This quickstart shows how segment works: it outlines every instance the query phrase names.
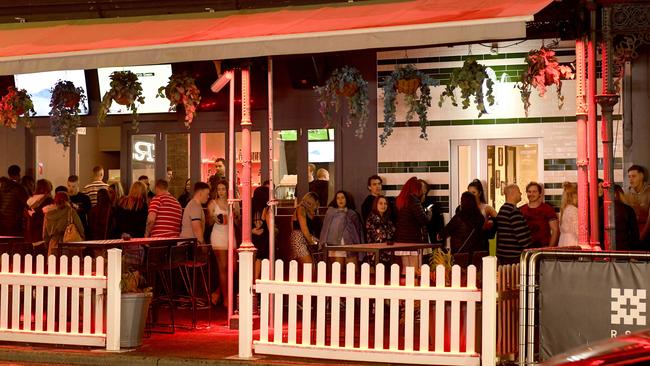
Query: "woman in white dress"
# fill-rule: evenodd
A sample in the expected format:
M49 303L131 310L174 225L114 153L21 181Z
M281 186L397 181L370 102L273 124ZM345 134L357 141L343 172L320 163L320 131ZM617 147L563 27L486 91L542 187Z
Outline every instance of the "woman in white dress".
M210 241L212 248L217 260L219 289L212 294L212 301L215 305L218 301L220 292L224 304L228 304L227 278L228 238L229 234L228 229L228 223L229 211L227 197L227 182L221 179L216 185L212 193L213 199L208 202L208 218L210 222L214 224L210 237ZM238 215L239 213L236 207L233 215Z
M560 219L560 234L558 246L574 246L578 245L578 210L577 205L578 201L577 192L577 183L565 182L563 184L563 193L561 202Z

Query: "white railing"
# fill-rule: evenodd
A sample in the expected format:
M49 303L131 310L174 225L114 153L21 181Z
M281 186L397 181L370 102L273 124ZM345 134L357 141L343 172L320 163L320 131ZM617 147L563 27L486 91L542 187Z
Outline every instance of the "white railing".
M316 281L312 281L312 264L305 264L302 270L302 281L298 282L299 268L295 260L290 263L288 282L282 279L270 280L270 264L268 260L262 261L262 279L255 282L255 291L261 295L259 339L252 342L255 353L302 357L397 363L451 365L494 365L496 356L496 257L485 257L483 261L482 290L476 287L476 267L468 266L464 285L461 284L461 267L453 266L450 284L445 283L445 270L443 266L437 266L433 285L429 266L423 265L417 280L412 267L407 268L405 282L400 284L400 267L394 264L390 269L390 281L386 285L384 265L377 265L373 275L368 264L362 265L360 279L357 284L354 264L347 264L345 284L341 280L341 266L336 263L332 265L331 278L328 282L325 262L318 263ZM287 328L284 332L284 294L288 299ZM280 276L284 273L283 261L276 261L274 273ZM477 347L477 318L481 325L481 347ZM252 330L245 319L241 319L243 328L239 332L248 332ZM482 303L482 317L478 318L477 303ZM271 329L269 316L275 314Z
M34 269L32 256L15 254L11 263L9 254L4 253L0 258L0 341L8 341L106 347L107 350L120 350L120 302L121 250L111 248L108 252L107 275L103 257L92 258L85 257L81 268L79 257L73 256L70 264L67 256L58 257L50 256L46 266L42 255L36 256L36 264Z
M513 362L517 359L518 349L519 311L519 274L519 264L498 265L497 288L498 293L497 330L497 355L501 361L509 361Z

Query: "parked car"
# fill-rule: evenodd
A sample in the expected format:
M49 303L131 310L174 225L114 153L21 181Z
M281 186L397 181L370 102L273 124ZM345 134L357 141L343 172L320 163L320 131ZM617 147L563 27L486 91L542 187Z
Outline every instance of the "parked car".
M551 358L542 363L542 366L558 366L562 365L581 366L614 365L650 365L650 329L645 330L617 337L596 342L586 346L582 346Z

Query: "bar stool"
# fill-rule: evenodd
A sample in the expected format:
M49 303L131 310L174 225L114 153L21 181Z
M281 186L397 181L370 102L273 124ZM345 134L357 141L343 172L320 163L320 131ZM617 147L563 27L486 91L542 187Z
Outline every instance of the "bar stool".
M210 299L211 277L210 255L212 248L210 244L196 245L189 260L185 261L180 267L182 279L187 292L190 293L192 310L192 328L196 328L197 316L197 309L207 307L208 311L208 327L211 322L211 312ZM197 305L197 291L196 287L197 277L197 268L201 276L202 286L206 297L204 306ZM207 278L205 272L207 269Z
M147 282L153 289L153 298L151 302L149 315L152 320L147 324L150 332L155 325L169 326L172 330L169 332L155 331L163 333L174 333L174 312L173 293L171 285L171 274L169 270L170 266L170 249L166 246L150 246L146 248L145 263L144 265ZM155 310L163 303L168 304L170 311L171 324L158 324Z

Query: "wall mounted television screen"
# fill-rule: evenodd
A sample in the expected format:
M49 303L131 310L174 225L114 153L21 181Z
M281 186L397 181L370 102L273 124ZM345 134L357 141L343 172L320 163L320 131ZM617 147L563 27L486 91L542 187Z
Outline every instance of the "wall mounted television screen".
M31 96L34 106L35 111L37 116L49 116L50 109L51 89L55 85L58 80L72 81L75 86L83 88L86 96L88 95L84 70L65 70L63 71L54 71L24 74L18 74L14 75L15 85L17 89L25 89ZM88 114L88 103L87 100L83 103L85 107L80 106L80 114Z
M97 69L100 93L100 99L110 88L110 74L115 71L122 71L129 70L136 74L143 90L142 95L145 97L144 104L135 103L138 109L138 113L164 113L169 111L169 101L165 98L156 98L157 92L159 87L167 85L169 78L172 74L172 68L170 64L160 65L134 66L107 68L101 68ZM126 107L113 102L108 114L130 114Z
M334 162L334 141L308 141L308 161L311 163L315 163Z

